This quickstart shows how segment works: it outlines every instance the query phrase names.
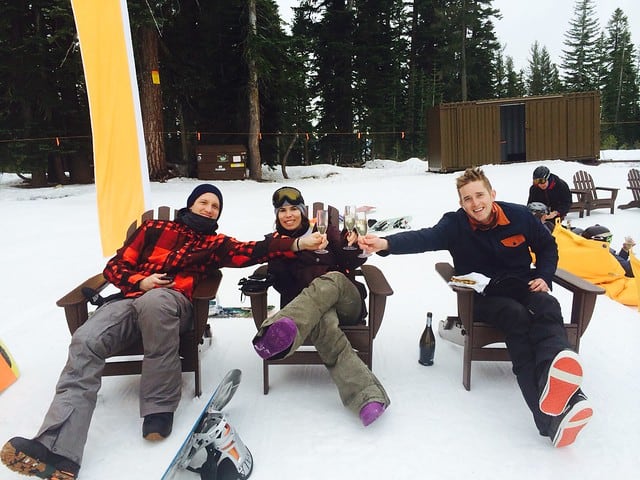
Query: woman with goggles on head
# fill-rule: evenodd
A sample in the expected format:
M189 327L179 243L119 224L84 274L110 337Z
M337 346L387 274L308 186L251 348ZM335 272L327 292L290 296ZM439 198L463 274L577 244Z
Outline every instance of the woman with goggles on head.
M527 204L538 202L545 204L548 208L549 212L545 214L541 221L551 220L559 216L562 220L568 214L572 201L571 192L567 183L554 174L545 166L538 166L533 173L533 183L529 190L529 194Z
M312 341L335 382L344 405L359 415L364 427L376 420L390 403L388 396L378 380L354 351L339 325L351 325L361 323L366 313L364 299L366 292L363 285L355 281L353 271L367 260L359 257L360 249L349 250L342 248L355 242L358 236L353 232L339 231L336 225L329 224L325 236L321 236L310 223L301 192L293 187L282 187L274 192L272 202L276 215L274 237L296 237L296 243L304 243L306 238L319 236L325 239L326 254L320 254L303 249L293 258L283 261L268 261L268 272L274 276L274 286L281 296L281 311L265 320L253 341L256 352L263 358L284 358L291 354L308 338Z

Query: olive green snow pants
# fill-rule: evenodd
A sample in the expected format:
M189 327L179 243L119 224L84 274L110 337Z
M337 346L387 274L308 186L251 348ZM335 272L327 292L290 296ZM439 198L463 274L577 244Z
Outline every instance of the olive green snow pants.
M353 350L343 331L339 328L339 324L354 324L360 321L361 299L358 289L346 276L339 272L329 272L315 279L294 299L277 313L264 321L259 332L254 339L254 344L265 332L267 327L279 319L286 317L291 318L296 324L298 332L293 344L285 356L289 356L308 338L314 345L338 389L343 404L357 414L366 403L377 401L387 406L391 403L380 382Z

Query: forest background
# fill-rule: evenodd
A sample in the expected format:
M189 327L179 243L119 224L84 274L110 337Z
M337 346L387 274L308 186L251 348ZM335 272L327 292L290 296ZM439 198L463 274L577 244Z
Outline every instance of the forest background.
M151 180L162 181L172 176L194 176L197 144L246 144L250 177L260 181L263 165L359 165L372 158L403 160L410 157L429 158L425 124L428 109L441 103L598 90L601 100L601 149L640 148L640 84L638 55L624 11L617 8L605 26L600 26L592 0L576 0L568 24L560 64L553 63L546 47L534 41L524 69L517 69L495 33L495 21L501 17L491 0L299 0L286 29L276 0L128 0L128 4ZM69 0L0 1L0 171L24 174L34 186L62 183L89 183L93 174L90 120L80 52ZM160 83L154 83L152 72L159 73Z

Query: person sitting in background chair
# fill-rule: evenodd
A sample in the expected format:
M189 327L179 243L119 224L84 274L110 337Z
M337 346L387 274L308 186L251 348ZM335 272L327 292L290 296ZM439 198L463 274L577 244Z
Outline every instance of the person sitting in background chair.
M625 241L617 254L613 248L609 247L609 251L613 255L623 268L627 277L634 277L629 258L629 250L635 245L635 241L630 237L625 237ZM582 234L583 237L589 239L608 243L610 246L613 236L613 235L608 228L598 224L597 224L590 227L586 228Z
M559 217L563 220L569 211L572 201L571 192L567 183L554 174L545 166L538 166L533 173L533 184L530 188L527 203L538 202L545 204L550 211L543 217L542 221L550 220Z

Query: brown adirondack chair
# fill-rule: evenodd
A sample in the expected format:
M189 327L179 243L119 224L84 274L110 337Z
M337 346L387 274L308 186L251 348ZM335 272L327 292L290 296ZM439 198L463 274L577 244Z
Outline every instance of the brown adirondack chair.
M207 323L209 306L209 300L215 298L222 276L220 271L216 270L203 281L196 285L193 296L194 328L181 334L179 348L183 372L194 372L195 382L195 396L201 396L200 365L198 347L204 340L205 336L211 336L210 328ZM57 306L64 308L66 320L71 334L89 318L89 302L82 290L87 287L99 292L105 289L109 283L100 272L86 280L56 302ZM108 359L102 376L139 374L141 371L142 359L143 351L142 341L120 351L117 355ZM160 206L155 219L170 220L172 211L170 207ZM140 224L145 220L154 218L154 210L149 210L141 216ZM127 232L127 239L134 232L139 224L134 220Z
M583 218L589 196L588 192L584 190L574 189L570 189L572 196L576 196L575 200L572 199L571 205L568 212L579 212L579 218Z
M504 345L505 337L502 332L479 319L473 317L475 291L470 288L451 286L457 297L457 316L448 317L447 320L450 325L460 322L462 326L463 338L463 378L462 382L466 390L470 390L471 382L471 367L473 361L510 361L508 351ZM572 347L578 352L581 338L588 326L593 313L597 296L604 293L604 289L580 278L562 269L557 269L553 280L556 284L570 291L573 295L572 306L569 323L565 323L569 341ZM436 270L447 283L455 273L453 266L445 261L435 265Z
M586 192L586 212L588 217L593 209L608 208L613 215L615 211L615 203L619 189L610 187L596 187L591 175L585 171L581 170L575 173L573 177L574 189ZM598 191L610 193L607 197L598 197Z
M633 196L633 200L624 205L620 205L618 208L622 209L626 209L634 207L640 207L640 170L636 169L631 169L628 174L628 180L629 186L626 188L630 190Z
M357 354L370 369L372 369L373 349L373 342L380 328L383 319L387 297L394 293L381 270L374 266L364 264L354 273L364 278L368 293L368 315L366 323L341 327ZM312 347L312 343L307 340L304 344L305 348L298 350L288 357L280 360L263 360L263 393L268 395L269 387L269 366L274 365L282 365L323 364L319 355ZM267 316L267 291L246 293L250 298L253 319L258 330ZM329 224L338 224L338 211L333 207L329 206ZM264 265L255 270L255 274L265 274L268 266ZM313 212L324 208L322 203L316 202L313 206Z

